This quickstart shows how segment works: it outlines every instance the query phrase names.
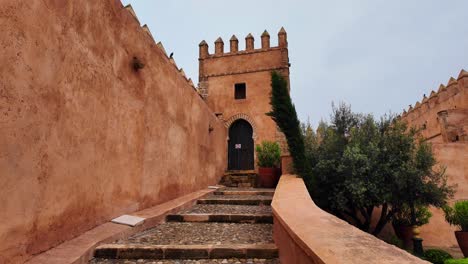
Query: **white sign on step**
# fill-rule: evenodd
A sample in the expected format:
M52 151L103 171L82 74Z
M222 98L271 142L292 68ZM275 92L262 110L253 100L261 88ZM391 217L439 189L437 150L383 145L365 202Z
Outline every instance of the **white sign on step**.
M235 144L235 149L241 149L241 144Z

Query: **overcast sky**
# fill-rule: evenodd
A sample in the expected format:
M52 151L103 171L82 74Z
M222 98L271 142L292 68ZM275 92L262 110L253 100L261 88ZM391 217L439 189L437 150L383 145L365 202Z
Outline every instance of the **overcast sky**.
M399 113L410 104L414 104L432 90L437 90L440 83L446 84L451 75L457 77L462 68L468 69L468 0L418 0L351 0L287 0L241 0L233 1L211 0L183 0L171 1L149 0L122 0L123 4L131 3L142 25L147 23L156 41L162 41L168 53L173 52L177 64L196 82L198 78L198 45L201 40L207 40L212 54L216 38L222 37L227 48L229 39L234 33L239 38L241 50L245 46L244 39L248 33L254 34L256 48L260 47L260 35L265 29L270 32L272 44L277 45L277 33L282 25L288 33L289 51L291 66L291 94L301 120L309 119L315 126L321 118L328 119L331 111L331 102L343 101L352 105L353 111L369 113L379 116L388 112Z

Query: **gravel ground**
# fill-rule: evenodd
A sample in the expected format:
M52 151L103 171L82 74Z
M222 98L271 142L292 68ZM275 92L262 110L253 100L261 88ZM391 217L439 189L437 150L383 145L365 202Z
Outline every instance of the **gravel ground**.
M252 215L261 214L272 214L271 206L260 205L260 206L233 205L224 205L222 204L218 205L214 205L206 204L208 205L199 204L187 209L179 212L179 214L191 214L189 213L198 214L209 214L213 213L222 214L254 214Z
M206 196L205 199L216 199L223 200L227 199L232 200L256 200L260 199L262 200L267 199L271 200L272 198L272 196L260 195L216 195L213 194Z
M145 259L133 260L124 260L102 259L93 259L89 264L280 264L279 260L275 259L214 259L192 260L152 260L148 259L144 260Z
M170 244L177 245L215 244L213 245L230 244L260 244L273 243L272 234L272 224L255 224L233 223L200 223L184 222L182 223L172 222L161 224L153 228L137 234L131 237L127 240L119 240L115 242L119 244L126 243L161 245L168 245Z

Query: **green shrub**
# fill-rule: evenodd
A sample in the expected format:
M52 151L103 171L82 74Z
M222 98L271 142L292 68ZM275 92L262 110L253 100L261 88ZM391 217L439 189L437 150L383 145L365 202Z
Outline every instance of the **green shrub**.
M468 264L468 258L463 258L465 259L449 259L444 262L444 264Z
M461 231L468 232L468 200L463 200L461 201L457 201L454 206L453 208L447 206L443 208L445 213L445 217L447 222L454 226L458 226L461 230Z
M387 243L395 246L401 249L403 249L404 248L403 241L396 236L394 235L391 236L391 237L385 240L386 243L387 241Z
M394 225L410 226L412 225L411 220L411 212L410 208L406 205L402 206L400 211L394 215L392 221ZM416 206L415 209L416 225L421 226L426 224L429 223L429 220L432 216L432 214L427 206Z
M280 161L281 152L279 144L277 142L263 141L261 144L256 146L256 149L258 161L258 166L260 167L269 168L276 167L279 165Z
M437 249L429 249L424 252L423 258L428 261L435 264L444 264L445 260L450 259L452 259L452 256L450 254L443 250Z

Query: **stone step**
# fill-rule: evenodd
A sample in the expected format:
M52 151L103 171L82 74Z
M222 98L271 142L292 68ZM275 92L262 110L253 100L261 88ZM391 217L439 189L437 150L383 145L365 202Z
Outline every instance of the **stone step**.
M171 214L166 217L166 221L171 222L215 222L238 223L273 223L273 216L270 214L209 214Z
M278 257L278 248L273 244L240 244L218 245L154 245L132 244L105 244L97 247L95 253L95 258L112 259L212 259L235 258L247 258L274 259Z
M272 211L271 206L267 206L263 205L262 206L252 205L237 205L215 204L196 204L190 208L179 211L178 214L248 214L255 215L259 214L261 215L266 214L271 215Z
M225 188L217 190L212 194L216 195L254 195L273 196L276 189L259 188Z
M196 260L184 259L186 260L178 259L136 259L132 260L124 259L93 259L89 264L278 264L280 263L278 259L260 259L256 258L254 259L230 258L225 259L204 259Z
M155 245L194 245L207 244L211 245L240 244L266 244L273 243L272 232L272 224L266 224L236 223L198 222L167 222L158 225L152 228L136 234L128 238L119 240L114 243L119 244L132 244Z
M197 201L198 204L216 204L237 205L271 205L272 200L272 196L258 195L210 195Z

